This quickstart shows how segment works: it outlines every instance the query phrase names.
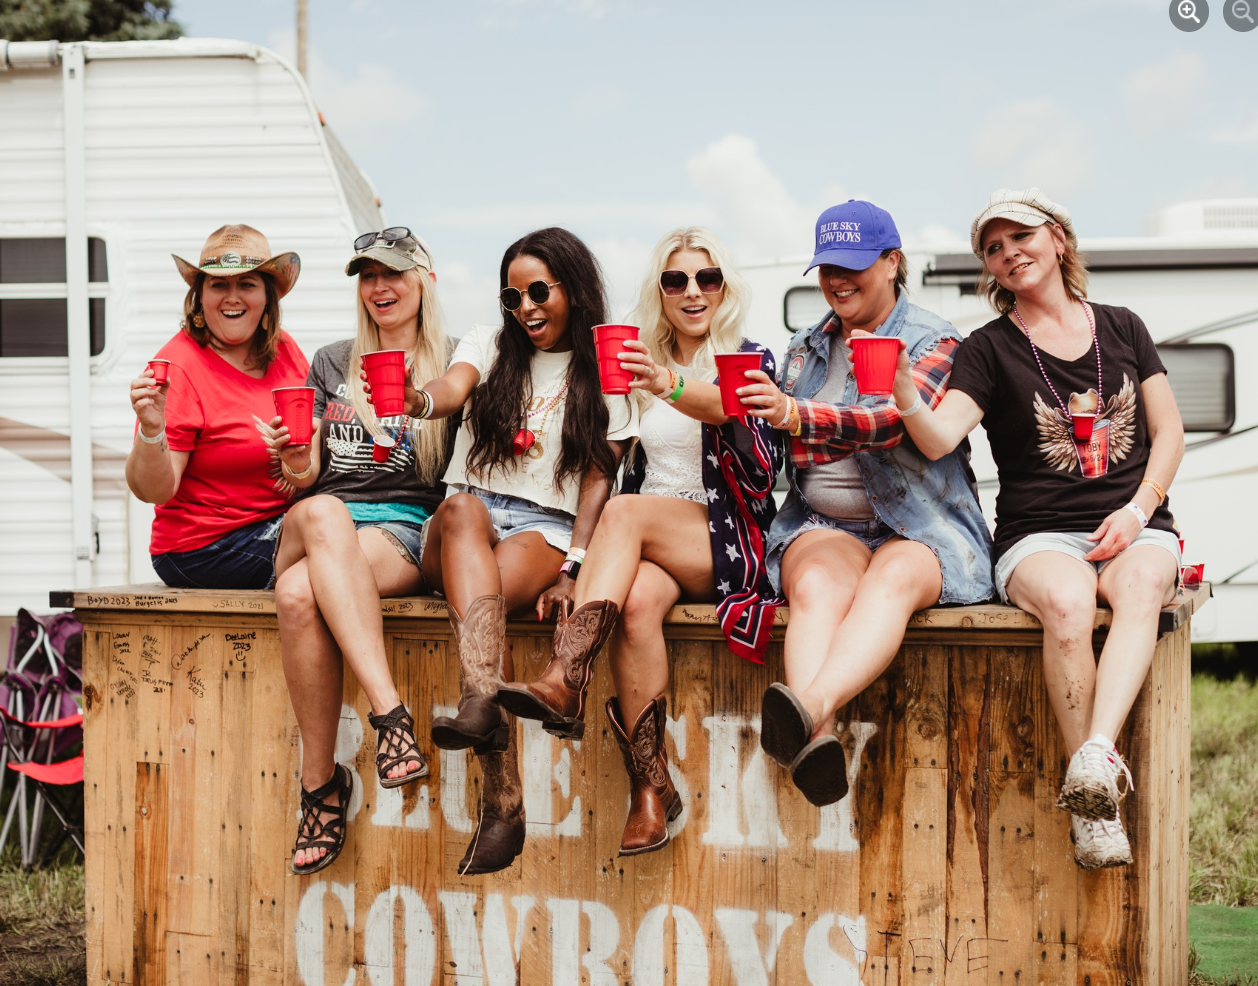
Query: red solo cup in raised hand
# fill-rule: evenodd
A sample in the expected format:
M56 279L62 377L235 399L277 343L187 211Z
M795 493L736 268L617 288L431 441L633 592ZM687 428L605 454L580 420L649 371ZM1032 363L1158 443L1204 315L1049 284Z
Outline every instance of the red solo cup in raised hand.
M633 377L632 372L622 369L619 355L624 349L623 343L629 339L637 340L639 336L639 327L630 325L605 324L594 326L593 330L597 353L599 374L602 392L606 394L628 394Z
M375 462L379 463L383 463L387 461L391 452L396 444L396 440L388 435L374 436L372 448L372 457Z
M1074 413L1072 419L1073 437L1078 441L1085 441L1091 439L1093 433L1096 413Z
M894 337L860 336L852 338L850 343L853 355L853 369L860 393L870 395L887 395L892 393L900 347L900 340Z
M746 372L761 369L761 354L755 352L741 353L719 354L715 356L723 414L734 417L744 417L750 408L743 404L736 390L753 382L746 378Z
M363 354L361 358L364 371L371 388L372 403L377 418L391 417L405 413L404 388L406 377L405 350L387 350Z
M165 359L153 359L148 362L148 368L152 371L154 379L154 386L160 386L168 382L169 376L170 361Z
M272 390L276 412L283 420L283 424L288 428L291 445L309 445L313 434L313 413L314 387L295 387L280 388Z

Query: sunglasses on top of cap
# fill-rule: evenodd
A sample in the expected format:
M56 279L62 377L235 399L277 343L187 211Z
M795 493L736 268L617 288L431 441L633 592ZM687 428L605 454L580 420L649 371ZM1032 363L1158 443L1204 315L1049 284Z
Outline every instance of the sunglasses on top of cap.
M685 294L692 276L681 270L671 269L660 272L659 281L660 289L665 296L674 297ZM719 292L724 286L723 273L719 267L707 267L697 271L693 277L701 293L710 294Z
M546 283L540 279L529 284L525 290L531 301L536 305L545 304L549 299L552 287L560 285L562 281ZM524 292L514 287L506 287L501 290L499 296L501 306L507 311L512 312L517 311L522 305Z
M378 243L382 243L387 247L391 247L404 240L411 240L409 246L414 247L417 243L413 233L406 227L390 227L378 232L370 232L360 235L353 243L355 251L362 251Z

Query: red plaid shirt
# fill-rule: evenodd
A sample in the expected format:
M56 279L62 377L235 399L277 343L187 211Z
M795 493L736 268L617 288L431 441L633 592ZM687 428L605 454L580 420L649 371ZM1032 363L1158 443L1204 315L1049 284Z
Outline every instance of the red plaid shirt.
M888 448L898 445L905 435L899 411L890 394L870 405L835 405L823 401L797 400L801 426L801 435L792 438L790 451L793 464L799 469L840 460L854 452L876 448ZM912 366L913 379L923 402L933 409L944 396L955 353L961 341L957 338L946 337ZM836 336L831 345L841 344Z

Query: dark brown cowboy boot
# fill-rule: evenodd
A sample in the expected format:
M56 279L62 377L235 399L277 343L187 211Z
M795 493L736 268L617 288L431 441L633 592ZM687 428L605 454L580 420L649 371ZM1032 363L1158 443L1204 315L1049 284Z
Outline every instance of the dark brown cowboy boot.
M586 602L567 618L560 616L554 633L552 659L538 680L529 684L504 684L497 691L499 706L517 716L542 721L546 731L560 738L581 739L585 728L583 720L586 692L592 673L593 661L611 634L619 614L618 605L608 600Z
M478 753L506 750L509 729L494 697L501 682L505 641L506 600L500 595L485 595L477 598L468 607L461 620L451 605L448 611L459 661L461 691L457 716L434 717L430 734L435 745L444 749L463 749L471 747Z
M668 772L664 740L666 699L662 694L651 701L628 732L623 725L617 698L613 697L606 702L606 712L631 781L631 799L629 813L622 837L619 855L636 855L661 848L670 841L666 823L673 820L681 813L683 805Z
M518 763L514 721L505 715L509 737L505 751L478 754L482 769L482 804L477 826L465 855L458 865L458 873L465 876L495 872L510 866L522 851L525 839L525 817Z

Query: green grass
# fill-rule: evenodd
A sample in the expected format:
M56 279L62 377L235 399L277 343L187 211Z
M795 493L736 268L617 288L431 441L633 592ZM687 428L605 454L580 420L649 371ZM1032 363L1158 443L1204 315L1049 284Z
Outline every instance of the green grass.
M51 865L28 873L21 869L15 846L10 845L0 857L0 983L28 986L81 986L86 980L84 932L84 868L77 856L64 850Z
M1210 982L1251 984L1256 983L1255 970L1258 966L1258 908L1241 908L1216 905L1197 905L1190 908L1189 921L1190 935L1197 957L1195 972Z

